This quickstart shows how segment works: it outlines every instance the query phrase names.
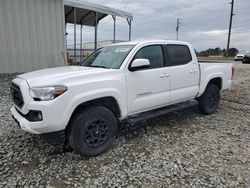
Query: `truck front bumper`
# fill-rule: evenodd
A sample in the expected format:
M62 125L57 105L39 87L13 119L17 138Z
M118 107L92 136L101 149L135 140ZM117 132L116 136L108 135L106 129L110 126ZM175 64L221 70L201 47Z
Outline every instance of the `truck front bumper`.
M32 110L29 109L27 114L22 114L22 112L14 106L10 109L12 116L22 130L35 134L39 134L55 132L60 131L65 129L65 128L61 123L58 119L59 119L58 116L52 118L54 114L48 115L44 109L42 108L36 108ZM42 118L39 120L35 117L30 114L30 112L41 112L41 114Z
M36 131L35 127L41 127L43 123L42 121L31 122L29 121L25 118L18 112L14 106L10 109L10 110L12 114L12 116L13 118L22 130L35 134L40 134L40 133Z
M13 118L20 128L25 131L28 132L35 134L39 134L39 136L47 142L51 144L65 143L65 130L55 131L56 132L41 133L36 130L37 127L42 127L44 126L44 122L42 121L31 122L24 118L16 109L14 105L10 110Z

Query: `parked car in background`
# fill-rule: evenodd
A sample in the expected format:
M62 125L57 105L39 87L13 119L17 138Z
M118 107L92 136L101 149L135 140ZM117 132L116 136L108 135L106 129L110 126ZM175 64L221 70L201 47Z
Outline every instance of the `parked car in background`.
M250 63L250 52L248 53L247 53L244 57L242 61L242 63Z
M244 57L247 53L250 53L247 51L242 51L238 53L235 57L235 61L242 61Z

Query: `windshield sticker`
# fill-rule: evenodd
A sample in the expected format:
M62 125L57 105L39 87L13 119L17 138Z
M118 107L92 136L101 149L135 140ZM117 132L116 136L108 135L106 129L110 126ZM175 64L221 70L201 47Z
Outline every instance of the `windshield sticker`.
M122 52L120 53L128 52L130 48L119 48L114 51L119 53Z

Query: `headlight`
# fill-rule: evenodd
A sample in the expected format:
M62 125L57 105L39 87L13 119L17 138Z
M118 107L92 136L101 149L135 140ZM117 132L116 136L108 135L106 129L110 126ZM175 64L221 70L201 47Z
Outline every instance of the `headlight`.
M63 86L50 86L48 87L35 87L30 89L30 94L35 100L39 100L44 101L51 100L60 95L64 93L67 89L67 87Z

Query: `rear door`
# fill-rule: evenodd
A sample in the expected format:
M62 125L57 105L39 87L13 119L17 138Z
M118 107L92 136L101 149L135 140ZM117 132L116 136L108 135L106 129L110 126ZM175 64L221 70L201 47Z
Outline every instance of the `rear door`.
M141 70L135 71L126 70L127 89L128 103L128 111L130 115L137 112L144 111L166 105L170 102L170 96L169 92L170 88L170 68L165 66L165 59L163 51L163 45L148 45L150 46L145 46L138 50L134 57L132 61L138 58L142 58L150 60L150 67Z
M165 53L167 57L167 62L170 67L171 76L170 85L170 97L171 103L173 103L183 101L188 99L193 98L197 95L199 88L199 66L197 61L192 59L191 51L187 45L171 44L167 45L165 45Z

